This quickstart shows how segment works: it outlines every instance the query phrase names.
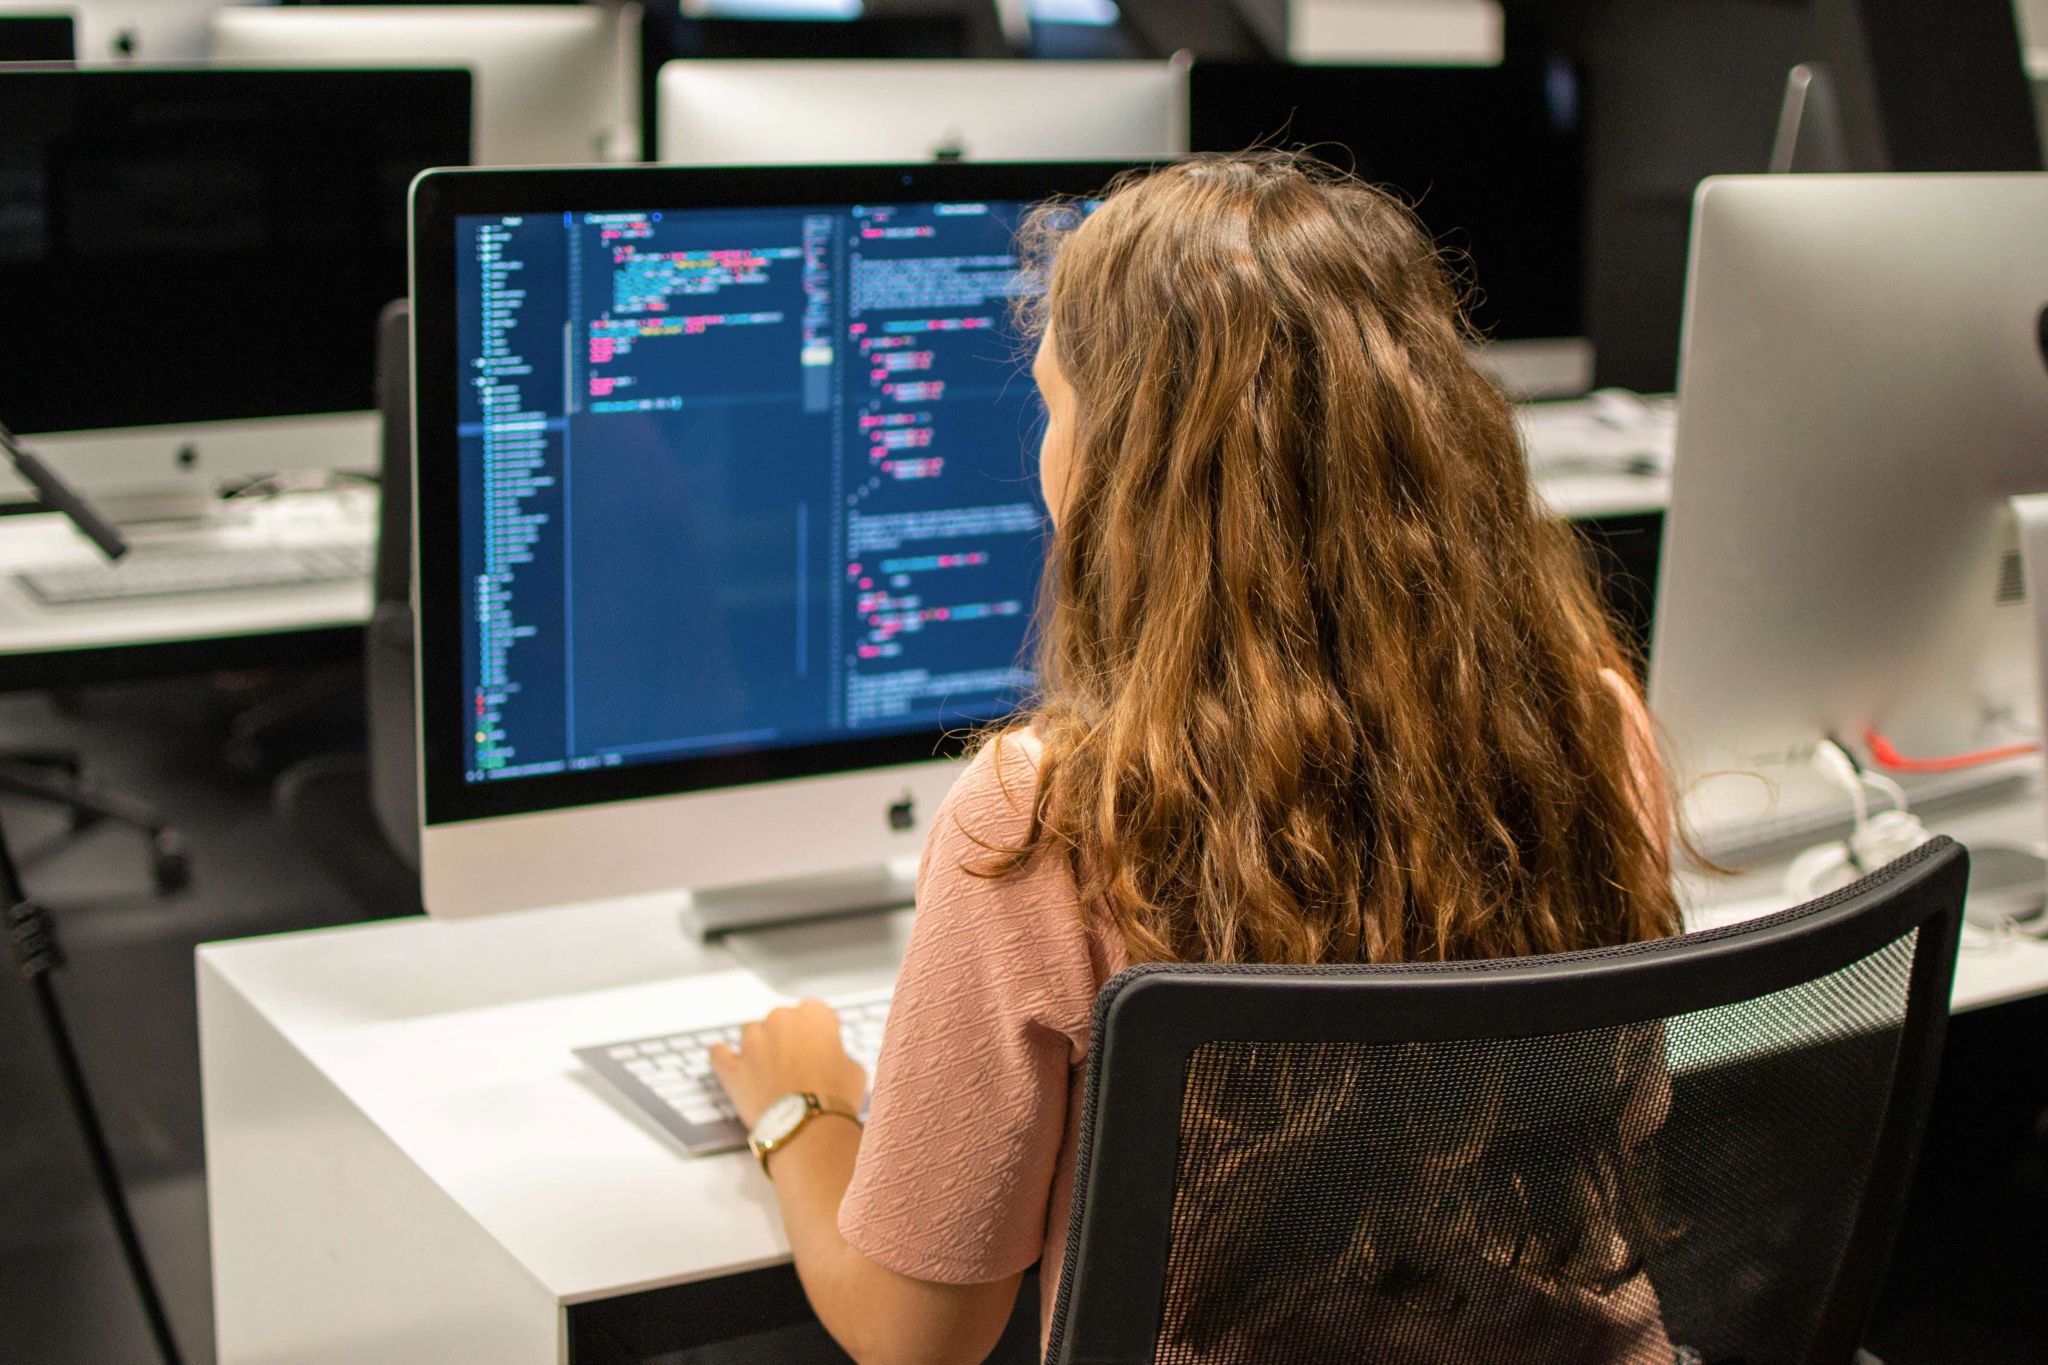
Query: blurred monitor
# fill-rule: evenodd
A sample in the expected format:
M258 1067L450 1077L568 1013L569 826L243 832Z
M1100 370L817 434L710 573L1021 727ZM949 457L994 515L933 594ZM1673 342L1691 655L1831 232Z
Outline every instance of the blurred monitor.
M406 292L406 187L420 170L467 161L471 80L464 70L233 71L139 68L0 70L0 356L0 421L31 435L50 460L119 515L210 493L221 479L292 468L375 469L372 344L379 308Z
M1188 148L1186 63L1172 60L1119 62L921 61L876 62L678 61L664 66L659 77L659 159L670 164L713 165L915 162L933 160L1010 161L1152 160L1182 155Z
M2036 121L2018 15L2013 0L1939 0L1938 4L1893 0L1821 0L1817 9L1819 47L1834 67L1851 165L1898 171L2023 171L2043 168L2042 138Z
M17 62L67 62L75 57L75 20L69 13L16 13L0 10L0 63Z
M680 8L683 15L694 19L815 20L830 21L859 19L864 9L862 0L681 0Z
M1471 68L1315 66L1197 61L1191 75L1190 142L1194 151L1236 151L1255 145L1303 148L1403 197L1442 244L1467 256L1477 289L1470 302L1474 322L1490 341L1486 361L1511 390L1528 397L1570 396L1592 385L1593 349L1583 334L1587 180L1583 88L1575 69L1565 64Z
M1127 25L1117 0L1009 0L1002 17L1011 45L1041 59L1076 59L1133 58L1148 55L1148 48Z
M253 66L463 65L473 72L475 95L474 153L477 164L578 164L639 159L637 71L639 8L629 4L614 10L592 5L383 5L221 9L211 21L212 55L217 63Z
M857 19L716 17L690 18L677 6L659 6L645 15L639 76L642 146L651 155L658 142L658 78L662 66L677 59L958 59L967 55L969 39L963 11L881 15L865 12Z
M221 0L0 0L0 17L67 15L74 23L73 51L60 59L93 63L156 62L189 62L204 59L206 27L212 12L220 7Z

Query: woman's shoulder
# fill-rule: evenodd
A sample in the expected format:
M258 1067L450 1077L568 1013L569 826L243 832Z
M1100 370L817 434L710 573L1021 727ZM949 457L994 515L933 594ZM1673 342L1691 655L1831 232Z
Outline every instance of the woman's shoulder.
M1029 829L1037 802L1044 747L1034 730L1026 727L999 732L983 743L956 780L941 810L941 835L945 825L955 825L975 835Z
M987 741L964 768L933 822L920 869L919 920L931 920L934 932L947 925L969 924L981 951L998 955L1027 945L1031 955L1044 955L1048 938L1082 940L1078 895L1068 863L1035 841L1037 800L1043 747L1030 730L1009 730Z

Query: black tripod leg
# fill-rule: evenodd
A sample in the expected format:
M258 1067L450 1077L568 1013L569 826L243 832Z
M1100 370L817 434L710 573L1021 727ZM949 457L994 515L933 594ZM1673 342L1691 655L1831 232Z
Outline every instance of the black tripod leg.
M63 960L48 911L25 900L12 858L0 833L0 892L8 900L7 931L17 964L30 985L44 1027L56 1058L63 1087L84 1141L92 1170L112 1221L126 1264L163 1365L182 1365L170 1324L147 1260L108 1143L50 977Z
M83 1137L95 1178L114 1225L115 1232L161 1359L168 1365L180 1365L181 1360L161 1296L155 1284L128 1203L72 1044L49 976L43 972L31 978L32 989L63 1078L64 1089Z

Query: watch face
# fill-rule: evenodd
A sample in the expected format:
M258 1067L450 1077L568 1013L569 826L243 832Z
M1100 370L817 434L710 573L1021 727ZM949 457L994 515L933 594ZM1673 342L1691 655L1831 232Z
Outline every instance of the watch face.
M764 1110L755 1125L752 1135L754 1141L765 1146L774 1144L789 1136L804 1120L808 1107L801 1094L792 1093L781 1097Z

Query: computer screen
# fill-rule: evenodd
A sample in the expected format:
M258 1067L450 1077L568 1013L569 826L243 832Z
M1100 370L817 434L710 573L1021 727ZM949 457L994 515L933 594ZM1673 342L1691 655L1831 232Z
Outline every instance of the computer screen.
M1046 533L1034 458L1042 417L1012 305L1038 282L1018 256L1017 227L1036 202L1099 190L1120 166L455 173L426 178L415 195L425 824L931 760L945 735L1008 714L1031 685L1027 639Z
M0 62L44 62L73 60L76 51L75 22L70 14L16 14L0 12Z
M1197 61L1191 73L1190 143L1195 151L1236 151L1255 144L1307 147L1324 159L1402 194L1441 243L1468 256L1479 293L1470 301L1475 324L1488 336L1506 341L1582 336L1585 209L1584 91L1575 68L1562 64L1513 65L1495 68L1415 68L1290 65Z
M1030 679L1019 661L1045 525L1026 456L1038 407L1006 309L1020 284L1012 240L1025 204L977 202L507 214L461 218L457 297L462 394L463 581L476 587L461 629L476 718L463 773L475 782L975 724L1006 712Z
M0 420L27 434L368 410L374 406L371 344L379 308L406 292L406 186L419 171L468 159L470 77L463 70L293 71L132 69L0 71L0 341Z

